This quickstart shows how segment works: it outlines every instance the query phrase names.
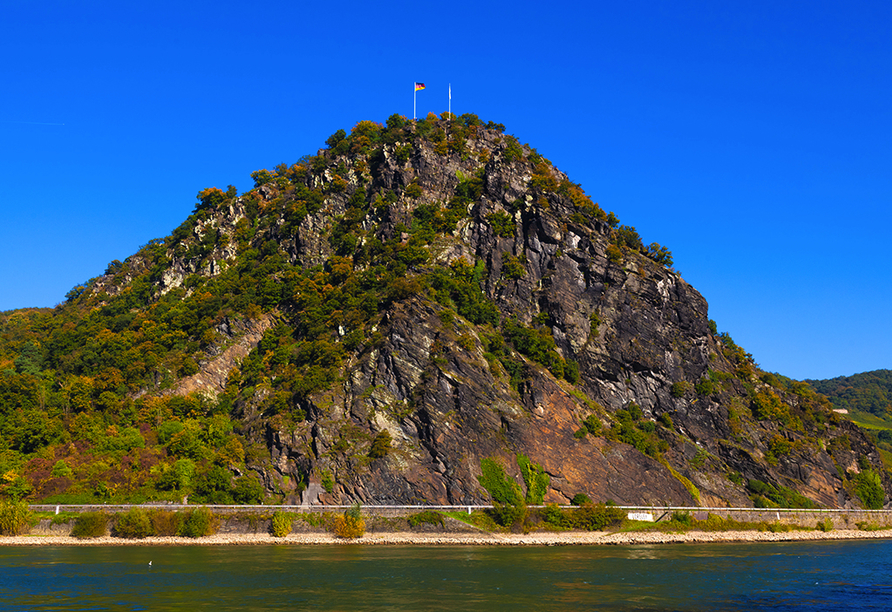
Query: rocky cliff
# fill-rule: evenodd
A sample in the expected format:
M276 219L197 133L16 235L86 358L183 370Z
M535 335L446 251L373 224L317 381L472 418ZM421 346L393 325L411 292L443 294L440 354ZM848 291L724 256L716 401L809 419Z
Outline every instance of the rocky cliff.
M149 308L173 295L204 323L185 332L188 342L171 367L136 373L128 398L200 393L232 418L247 455L233 473L255 473L269 494L294 503L489 503L492 494L481 485L482 464L493 459L532 501L567 503L578 493L619 503L720 506L781 505L861 506L889 487L878 451L853 425L832 413L826 400L804 385L761 372L752 358L709 320L706 300L671 268L671 254L657 243L645 246L635 230L604 211L554 165L495 125L467 115L411 121L394 116L384 126L366 121L332 136L323 150L296 163L254 173L256 188L243 195L211 188L200 193L195 212L169 239L155 242L70 296L72 305L107 309L126 299L130 308Z

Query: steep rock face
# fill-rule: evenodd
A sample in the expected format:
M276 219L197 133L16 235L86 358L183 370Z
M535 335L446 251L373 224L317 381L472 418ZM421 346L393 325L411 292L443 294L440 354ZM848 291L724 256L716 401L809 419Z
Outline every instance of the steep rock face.
M269 454L248 463L270 492L311 503L487 503L491 495L480 486L481 460L495 457L523 488L518 456L524 455L550 477L545 502L566 502L582 491L597 500L653 504L746 506L768 489L796 491L822 506L858 505L854 476L867 468L884 474L878 452L853 426L834 417L823 401L799 387L766 378L746 353L710 324L706 300L671 268L657 247L644 247L633 228L622 226L533 150L483 124L428 120L383 127L360 123L349 137L302 164L268 173L251 193L209 207L177 246L169 247L156 290L160 293L239 267L246 252L279 258L288 264L263 280L263 292L278 295L277 320L259 314L236 334L221 334L199 359L200 372L179 383L174 392L202 389L213 396L225 393L230 368L249 360L249 349L267 338L269 346L255 350L254 378L242 384L233 404L244 439L263 442ZM346 302L369 286L377 297L361 307L329 305L322 323L310 318L333 295ZM307 384L324 366L337 371L327 384ZM107 294L128 280L111 277L98 283ZM306 357L309 346L320 355L329 349L337 358Z

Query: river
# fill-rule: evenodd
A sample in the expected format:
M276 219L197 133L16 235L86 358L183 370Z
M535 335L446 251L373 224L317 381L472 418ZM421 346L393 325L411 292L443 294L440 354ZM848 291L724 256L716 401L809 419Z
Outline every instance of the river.
M892 540L865 541L633 546L499 547L276 546L0 547L0 610L297 610L655 610L892 610Z

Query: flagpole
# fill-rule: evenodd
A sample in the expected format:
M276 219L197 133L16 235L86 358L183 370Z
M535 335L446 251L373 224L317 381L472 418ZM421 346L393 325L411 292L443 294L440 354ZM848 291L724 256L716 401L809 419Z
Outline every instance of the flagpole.
M448 105L448 109L450 117L450 121L452 117L451 108L451 83L449 84L448 93L448 98L449 102Z
M413 120L416 120L416 110L417 90L417 83L413 82Z

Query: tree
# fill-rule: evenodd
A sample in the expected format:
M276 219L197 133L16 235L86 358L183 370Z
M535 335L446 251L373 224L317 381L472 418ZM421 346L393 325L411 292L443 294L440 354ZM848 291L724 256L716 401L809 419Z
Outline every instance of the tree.
M196 195L199 202L195 207L196 212L203 210L212 210L216 208L227 199L227 195L223 191L216 187L210 187L201 191Z
M338 144L346 138L346 132L342 129L338 129L335 133L330 136L325 142L330 149L334 149Z
M645 254L656 262L668 266L672 266L673 262L672 253L665 247L653 241L647 248Z

